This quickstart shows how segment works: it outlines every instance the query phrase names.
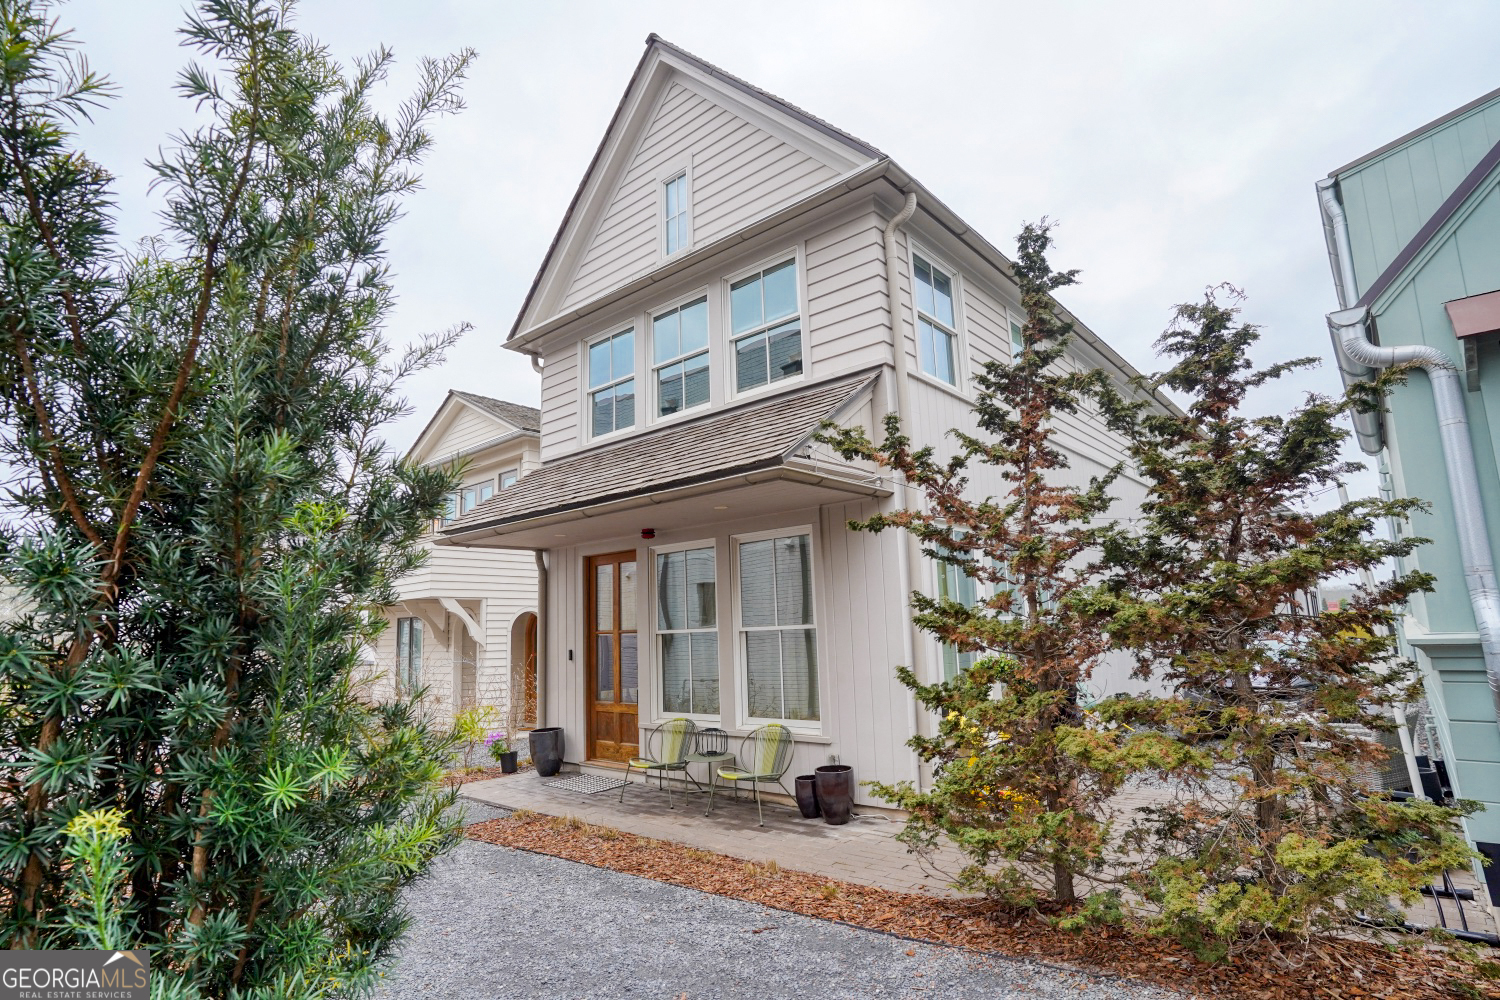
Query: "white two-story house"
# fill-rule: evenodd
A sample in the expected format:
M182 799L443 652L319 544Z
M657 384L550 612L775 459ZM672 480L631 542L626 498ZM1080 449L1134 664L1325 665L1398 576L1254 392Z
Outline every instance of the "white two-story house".
M424 565L397 583L400 601L384 611L391 622L373 651L372 696L378 699L425 689L424 707L437 718L449 719L458 711L478 704L494 707L499 721L522 727L535 724L537 715L537 569L532 554L504 549L458 548L431 544L441 531L494 498L506 496L540 464L540 412L535 408L457 390L449 392L407 453L407 461L459 471L461 485L449 496L447 512L434 526Z
M541 466L443 531L440 543L462 550L521 549L541 553L541 721L564 728L568 761L603 767L632 755L648 728L679 715L741 735L768 721L786 724L796 736L794 774L837 759L853 766L856 781L921 779L908 739L931 722L895 677L895 664L912 664L924 679L953 674L963 659L912 627L907 598L914 589L965 597L971 581L951 579L899 533L852 533L846 522L917 501L881 470L844 462L814 439L823 420L879 430L882 415L896 410L917 442L940 442L951 427L972 427L973 375L985 361L1009 359L1021 332L1020 300L1006 256L880 150L652 35L504 345L532 358L542 377ZM1057 430L1080 484L1119 460L1122 448L1094 421L1063 416ZM1080 323L1069 363L1113 372L1124 388L1135 370ZM1101 670L1093 685L1100 695L1130 688L1128 663ZM973 487L979 494L1004 492L1002 481L978 469ZM1120 480L1123 516L1143 492L1139 482Z

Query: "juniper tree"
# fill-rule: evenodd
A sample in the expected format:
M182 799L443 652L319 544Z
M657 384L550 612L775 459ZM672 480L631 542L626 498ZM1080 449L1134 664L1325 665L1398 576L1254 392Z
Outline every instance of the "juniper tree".
M910 745L934 768L931 789L878 785L875 791L912 815L901 837L924 852L946 837L969 857L957 884L1017 902L1036 902L1037 894L1063 904L1078 901L1081 876L1100 873L1111 843L1106 804L1143 751L1132 734L1098 727L1079 697L1108 644L1101 631L1085 627L1073 608L1073 595L1092 582L1092 566L1118 467L1103 471L1081 486L1070 480L1068 456L1055 444L1056 420L1091 405L1112 422L1128 423L1132 411L1103 372L1064 366L1072 325L1060 317L1053 292L1076 282L1076 271L1054 272L1045 255L1053 240L1046 220L1021 230L1014 271L1026 316L1022 351L1010 362L991 361L976 375L975 434L954 430L958 453L940 462L932 446L913 449L895 414L886 417L884 441L873 444L860 429L831 433L828 439L845 457L873 460L919 490L923 505L850 523L854 530L904 529L920 540L924 555L975 586L973 603L913 593L914 623L975 662L949 678L925 684L905 665L897 676L938 719L935 735L915 737ZM970 476L985 465L1008 486L1004 495L979 497Z
M1393 560L1412 552L1422 539L1382 540L1373 530L1385 518L1404 519L1420 501L1360 499L1314 513L1313 500L1360 466L1341 460L1345 414L1376 405L1396 373L1338 399L1311 395L1288 413L1254 417L1245 412L1251 393L1317 361L1305 358L1256 368L1249 356L1260 332L1237 318L1239 293L1223 285L1198 303L1182 305L1156 346L1173 364L1149 383L1186 399L1185 412L1147 412L1136 422L1129 454L1150 490L1136 522L1114 526L1105 540L1107 573L1096 596L1080 595L1116 646L1135 655L1140 673L1167 694L1112 701L1102 712L1111 723L1155 729L1175 744L1162 773L1176 797L1144 813L1128 841L1143 857L1139 888L1159 906L1164 925L1211 954L1247 934L1305 935L1384 908L1389 896L1407 896L1467 853L1451 827L1459 811L1372 796L1363 776L1386 756L1373 735L1391 727L1390 704L1409 695L1413 664L1398 657L1394 626L1409 595L1432 588L1430 575L1389 572ZM1321 583L1366 573L1388 574L1332 611L1308 606Z
M131 942L154 949L167 987L184 995L317 995L367 984L405 925L397 891L454 839L439 774L452 745L404 703L369 705L353 679L361 649L377 635L393 581L418 563L417 539L441 508L448 477L395 462L380 427L404 411L400 380L437 359L457 329L396 353L381 334L393 297L383 241L418 177L433 117L455 110L470 53L423 63L418 91L387 119L371 103L393 60L384 48L346 67L293 27L291 4L266 0L204 0L181 33L203 61L183 71L177 87L203 118L152 164L164 202L161 233L129 254L115 247L110 174L75 147L70 125L110 93L41 1L0 0L6 58L0 70L0 453L11 476L0 567L17 609L0 626L0 726L8 749L0 807L0 866L5 882L0 935L14 946L67 944L78 916L64 832L77 817L109 814L123 837L119 926Z

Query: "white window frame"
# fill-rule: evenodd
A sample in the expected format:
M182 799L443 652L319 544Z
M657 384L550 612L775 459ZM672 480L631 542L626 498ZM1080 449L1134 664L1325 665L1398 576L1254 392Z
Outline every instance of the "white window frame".
M961 273L941 257L929 251L919 242L908 239L909 290L911 298L913 345L915 356L914 375L933 385L967 397L969 381L968 351L963 300L964 289ZM954 321L951 328L937 317L918 308L916 269L916 258L921 258L928 266L941 272L949 279L954 311ZM925 319L937 328L953 336L953 372L955 381L950 383L922 369L919 318Z
M583 427L583 440L587 442L604 440L634 432L643 426L642 415L642 397L639 376L641 350L640 323L637 318L611 327L611 332L588 339L582 343L580 364L582 397L581 404ZM636 380L635 402L636 410L632 424L624 427L617 427L603 434L594 434L592 397L597 393L614 387L628 380ZM599 386L591 386L590 357L592 348L602 342L609 341L626 333L633 334L631 373L627 376L616 378L610 382Z
M694 243L693 220L693 200L692 196L693 180L690 162L677 162L662 171L657 178L657 187L659 207L658 216L658 239L660 254L663 259L674 257L691 250ZM667 216L667 186L678 179L682 180L682 203L679 215L684 217L682 229L683 244L672 251L668 249L667 233L672 217Z
M448 493L445 498L448 502L448 505L438 519L439 527L446 526L457 522L462 517L462 487Z
M670 718L685 717L696 721L720 724L724 716L726 693L723 681L725 654L724 634L722 558L718 539L710 538L650 547L648 551L649 571L649 587L648 616L651 654L655 662L651 683L656 687L652 700L652 710L657 724ZM657 599L659 588L656 556L705 548L714 552L715 582L715 626L710 628L662 630L658 628L659 614ZM664 706L665 694L660 636L667 635L703 633L712 632L717 635L719 686L719 712L715 714L675 712L668 713Z
M478 506L494 496L496 492L496 480L491 477L477 482L466 484L459 490L460 504L460 515L466 515ZM490 492L488 496L481 496L481 491L487 486ZM471 494L475 498L471 504L470 498Z
M1010 345L1012 360L1018 359L1024 349L1024 336L1022 332L1024 325L1024 318L1018 319L1016 314L1007 309L1006 314L1008 326L1008 341Z
M646 346L645 355L650 374L650 420L652 424L667 423L710 408L714 405L715 395L713 387L716 354L713 315L713 298L706 286L647 311L645 323L650 332L649 342ZM692 303L700 299L704 299L708 333L707 347L702 351L694 351L690 354L680 354L673 358L659 363L655 362L655 322L657 316ZM704 352L708 353L709 383L709 398L703 403L668 414L660 414L659 381L659 370Z
M502 490L506 489L518 482L522 472L518 466L501 471L498 476L498 488ZM509 476L511 482L506 482Z
M827 672L825 650L821 632L820 584L818 558L820 536L813 525L791 525L767 530L731 535L729 539L729 566L732 610L733 652L737 728L747 730L771 723L781 724L797 735L822 736L828 703L826 685ZM819 712L819 720L792 720L750 716L748 665L744 636L748 633L742 622L742 595L740 591L739 551L741 543L799 535L807 534L810 565L809 576L812 583L812 624L815 654L817 658L817 689ZM783 631L787 626L757 626L747 631Z
M423 628L422 620L415 616L401 616L396 619L395 645L396 649L396 674L400 692L404 695L408 695L420 685L422 662ZM404 624L407 630L407 650L403 661L401 633ZM417 638L416 657L412 657L410 642L413 635Z
M810 359L805 257L800 244L762 257L758 261L727 276L721 283L721 318L725 358L723 379L727 389L726 398L733 400L745 399L781 390L805 381L809 377ZM737 389L737 342L788 322L793 317L786 317L739 335L734 334L731 290L734 284L757 273L783 264L792 260L796 270L797 312L793 315L799 320L802 369L799 374L743 390Z

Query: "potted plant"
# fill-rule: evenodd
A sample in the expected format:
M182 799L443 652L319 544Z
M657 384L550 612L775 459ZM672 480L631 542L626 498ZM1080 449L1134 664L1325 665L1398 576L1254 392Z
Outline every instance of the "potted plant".
M492 758L500 763L502 772L507 774L516 773L518 753L510 745L507 731L496 731L488 734L485 739L485 743Z
M817 802L827 825L842 825L848 823L852 815L854 787L851 765L832 764L815 768L815 789Z

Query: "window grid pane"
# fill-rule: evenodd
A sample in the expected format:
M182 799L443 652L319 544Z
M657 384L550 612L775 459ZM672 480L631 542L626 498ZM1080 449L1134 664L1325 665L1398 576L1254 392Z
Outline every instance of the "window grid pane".
M713 546L658 554L656 558L657 617L662 675L662 711L717 716L719 708L715 559Z
M738 338L734 342L736 391L744 391L799 375L803 371L800 321L797 317L798 304L796 261L789 260L731 285L731 333Z
M918 256L913 255L913 266L917 321L918 359L920 371L951 385L957 383L957 346L951 277Z
M804 534L739 543L740 612L746 675L746 704L751 718L815 723L820 717L817 683L816 632L813 623L810 537Z

